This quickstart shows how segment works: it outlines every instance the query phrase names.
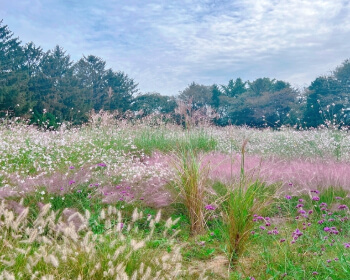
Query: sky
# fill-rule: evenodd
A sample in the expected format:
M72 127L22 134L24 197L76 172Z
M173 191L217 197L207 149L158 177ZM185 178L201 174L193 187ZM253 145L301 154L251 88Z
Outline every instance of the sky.
M338 0L177 0L0 0L0 18L23 43L33 42L47 51L58 45L64 48L75 62L85 55L95 55L106 61L107 66L116 71L122 71L139 84L140 93L156 92L166 95L176 95L194 81L199 84L210 85L214 84L227 85L229 80L239 78L252 81L258 78L267 77L286 81L297 87L307 87L316 77L329 74L346 59L350 59L350 1Z

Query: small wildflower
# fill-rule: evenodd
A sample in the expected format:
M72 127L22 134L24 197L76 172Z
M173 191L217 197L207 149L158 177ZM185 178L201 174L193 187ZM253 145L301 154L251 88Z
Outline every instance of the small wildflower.
M69 169L75 169L75 167L74 166L70 166Z
M318 272L314 271L313 273L312 271L312 275L318 275Z
M69 183L69 185L71 185L75 183L75 181L74 180L70 180Z
M211 204L205 206L206 211L207 210L214 210L217 208L213 205L209 205Z
M324 230L325 232L329 232L331 229L329 227L325 227Z
M335 197L335 199L340 200L344 199L341 197Z
M281 243L285 242L287 240L285 239L281 239L280 242Z
M343 204L344 205L340 205L339 204L338 209L343 210L349 209L348 208L348 206Z
M315 201L319 201L321 199L317 196L315 196L311 198L313 199L311 200Z
M288 200L292 199L293 198L289 195L287 195L284 197Z

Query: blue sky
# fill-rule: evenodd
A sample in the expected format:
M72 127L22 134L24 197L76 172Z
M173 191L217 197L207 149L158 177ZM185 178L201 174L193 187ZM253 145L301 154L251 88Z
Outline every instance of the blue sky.
M141 92L158 92L162 94L175 95L193 81L202 84L227 84L229 80L239 77L245 80L253 80L260 77L276 78L290 82L294 86L306 86L318 76L328 74L350 56L350 1L338 0L247 0L243 1L211 0L185 0L181 1L161 0L45 0L0 0L0 18L24 43L32 41L45 50L51 49L57 44L64 48L75 62L84 55L94 54L107 61L107 66L125 72L138 83Z

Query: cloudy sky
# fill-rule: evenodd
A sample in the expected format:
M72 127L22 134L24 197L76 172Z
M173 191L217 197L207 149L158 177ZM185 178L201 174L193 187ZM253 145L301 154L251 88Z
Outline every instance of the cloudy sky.
M181 0L6 0L0 0L0 18L24 43L32 41L45 50L51 49L57 44L64 48L75 62L84 55L94 54L107 61L107 66L125 72L138 83L141 92L157 92L170 95L175 95L193 81L202 84L227 84L229 80L239 77L245 80L253 80L260 77L278 78L289 82L295 86L306 86L318 76L327 74L350 56L350 1L340 0Z

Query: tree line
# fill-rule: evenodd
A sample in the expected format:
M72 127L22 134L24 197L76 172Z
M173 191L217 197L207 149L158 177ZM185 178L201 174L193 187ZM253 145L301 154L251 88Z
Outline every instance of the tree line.
M138 112L137 116L146 116L152 114L163 114L178 121L178 105L181 101L190 106L190 110L216 113L213 122L217 125L246 125L254 127L279 127L283 125L298 127L314 127L333 124L342 125L350 125L350 59L346 60L329 75L317 77L308 87L300 90L292 87L288 82L264 77L251 81L244 81L240 78L232 79L225 85L203 85L193 82L176 96L166 96L159 93L140 93L137 83L124 72L106 68L106 61L94 55L84 56L75 63L61 46L57 46L51 50L45 51L31 42L24 45L0 20L0 117L23 117L36 124L46 123L51 127L57 127L63 122L67 121L73 124L80 124L86 122L91 110L117 111L121 113L130 112Z

